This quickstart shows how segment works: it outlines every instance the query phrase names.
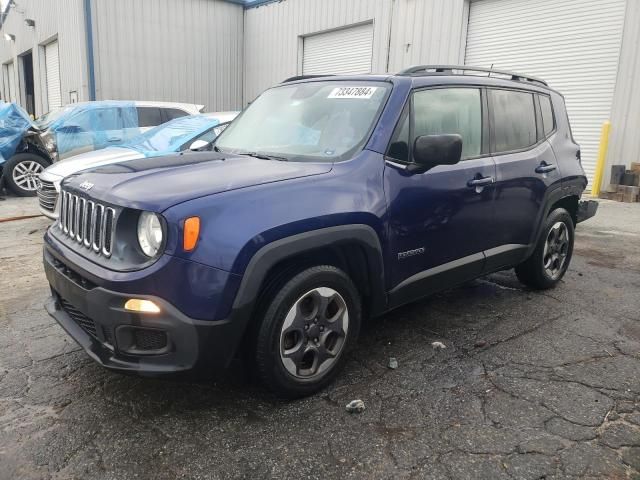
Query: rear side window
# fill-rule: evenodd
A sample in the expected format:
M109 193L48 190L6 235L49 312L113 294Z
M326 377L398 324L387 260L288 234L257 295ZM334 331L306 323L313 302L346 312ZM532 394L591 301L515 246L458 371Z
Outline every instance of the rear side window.
M440 88L414 92L412 110L413 120L413 128L411 146L416 137L423 135L452 134L460 134L463 142L462 159L479 156L481 152L482 136L482 114L480 90L475 88Z
M540 106L542 119L543 124L544 136L547 137L552 133L555 128L554 117L551 101L549 97L545 95L539 95Z
M494 152L505 152L524 149L537 143L537 137L535 111L533 100L533 94L529 93L505 90L490 90L490 97L494 133Z
M181 110L172 108L166 108L168 109L164 109L165 117L165 121L167 121L186 116L189 114Z
M150 127L157 126L163 123L160 108L154 107L137 107L138 121L138 127Z

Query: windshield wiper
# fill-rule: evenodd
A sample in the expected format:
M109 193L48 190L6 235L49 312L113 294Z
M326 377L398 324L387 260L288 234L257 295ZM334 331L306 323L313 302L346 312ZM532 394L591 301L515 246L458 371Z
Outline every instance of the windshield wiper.
M266 160L287 161L289 161L289 159L285 157L266 154L255 152L240 152L239 155L243 155L250 156L254 158L262 159Z

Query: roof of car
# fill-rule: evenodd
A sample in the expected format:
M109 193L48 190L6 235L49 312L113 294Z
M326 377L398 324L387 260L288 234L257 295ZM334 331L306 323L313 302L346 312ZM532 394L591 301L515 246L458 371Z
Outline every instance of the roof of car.
M66 105L61 108L73 108L79 106L98 105L102 103L111 105L136 106L148 107L167 108L177 108L193 114L200 113L204 107L204 105L176 102L150 101L124 100L99 100L97 101L88 101L75 103Z
M491 85L496 86L521 88L542 91L552 90L544 80L528 75L489 69L478 68L466 66L450 66L427 65L412 67L396 74L331 75L319 76L321 75L291 77L282 83L299 83L319 81L383 81L395 83L411 82L413 87L448 84Z

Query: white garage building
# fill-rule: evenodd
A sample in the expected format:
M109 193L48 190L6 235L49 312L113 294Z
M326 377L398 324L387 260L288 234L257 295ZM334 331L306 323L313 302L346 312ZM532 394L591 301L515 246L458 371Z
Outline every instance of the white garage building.
M640 78L640 1L631 0L216 0L13 0L0 31L6 38L0 40L1 98L16 100L38 115L55 105L89 99L136 99L182 101L205 104L210 111L241 107L267 87L295 74L395 72L414 64L461 64L521 72L542 78L565 95L575 137L582 146L583 163L590 178L594 172L602 122L611 120L612 127L607 164L627 164L640 160L640 93L633 83ZM29 85L29 61L32 65L33 86Z

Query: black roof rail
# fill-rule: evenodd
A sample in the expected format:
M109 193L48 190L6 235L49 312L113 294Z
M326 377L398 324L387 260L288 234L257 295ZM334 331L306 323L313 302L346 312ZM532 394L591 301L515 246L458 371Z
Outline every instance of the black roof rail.
M324 75L305 75L293 76L286 79L281 82L282 83L286 83L301 80L313 78L324 77L331 76L333 75L326 74Z
M476 72L487 73L489 78L493 74L501 75L510 77L511 80L518 81L525 81L533 83L538 83L545 86L548 86L547 82L541 79L531 76L511 72L492 69L482 68L460 65L419 65L417 66L413 66L399 72L398 75L407 76L425 74L423 75L436 74L441 74L452 75L456 74L454 70L460 71L464 76L464 72Z

